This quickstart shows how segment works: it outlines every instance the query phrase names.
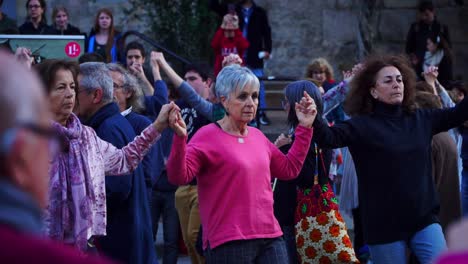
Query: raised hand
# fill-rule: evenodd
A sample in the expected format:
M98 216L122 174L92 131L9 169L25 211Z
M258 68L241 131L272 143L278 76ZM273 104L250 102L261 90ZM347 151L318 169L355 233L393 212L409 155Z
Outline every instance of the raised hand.
M173 129L176 134L181 137L185 137L187 134L186 124L185 123L181 115L180 110L176 109L174 109L170 112L169 119L169 124L171 128L172 129Z
M285 136L283 133L278 136L279 137L275 140L274 144L279 148L283 146L291 143L292 141L291 137L289 136Z
M317 111L316 106L314 101L307 92L304 91L304 95L301 99L299 103L295 103L295 110L299 123L299 125L307 127L312 127L312 125L314 121L317 114Z
M23 47L18 47L15 52L15 56L18 61L19 62L28 68L28 69L31 68L31 67L33 60L32 54L30 50L30 49Z
M166 63L166 61L163 53L161 52L152 51L151 54L151 64L153 67L160 66L164 63Z
M173 102L171 102L168 104L163 105L158 116L154 122L153 124L158 131L161 132L169 126L169 116L172 110L173 111L180 111L180 108Z
M234 54L232 53L227 56L225 56L222 62L222 66L223 68L230 65L236 64L240 65L244 62L243 61L239 56L238 54Z

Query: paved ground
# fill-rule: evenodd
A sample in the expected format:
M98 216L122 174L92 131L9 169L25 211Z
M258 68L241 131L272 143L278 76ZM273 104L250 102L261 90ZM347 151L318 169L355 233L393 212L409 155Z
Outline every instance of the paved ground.
M285 111L269 111L267 114L272 122L272 124L268 126L261 126L261 129L271 141L274 141L279 134L283 133L287 133L287 117ZM163 234L162 231L157 234L156 248L160 263L162 262L161 258L162 254ZM352 219L349 215L342 213L347 225L349 235L351 236L351 240L353 240L353 229L354 227ZM177 263L185 264L186 263L191 263L189 257L185 255L180 255ZM158 230L163 230L161 222Z

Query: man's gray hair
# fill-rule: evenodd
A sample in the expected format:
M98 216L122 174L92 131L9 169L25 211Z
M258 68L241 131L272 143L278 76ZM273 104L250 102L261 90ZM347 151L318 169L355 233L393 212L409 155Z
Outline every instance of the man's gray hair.
M110 73L105 64L100 62L89 62L80 64L80 73L81 77L80 82L80 86L85 88L89 92L98 89L102 89L103 95L102 102L105 103L111 102L113 99L113 81L110 75Z
M254 75L252 71L245 67L242 67L238 65L232 65L223 68L216 78L216 84L215 89L216 93L216 97L219 98L222 96L226 97L228 100L230 94L239 90L241 91L248 85L253 85L258 90L260 86L258 78Z
M127 103L126 108L132 107L132 110L136 112L141 112L144 110L143 93L135 76L133 76L130 72L120 65L115 63L107 63L107 67L110 71L115 72L122 74L123 78L123 89L132 95L127 99Z

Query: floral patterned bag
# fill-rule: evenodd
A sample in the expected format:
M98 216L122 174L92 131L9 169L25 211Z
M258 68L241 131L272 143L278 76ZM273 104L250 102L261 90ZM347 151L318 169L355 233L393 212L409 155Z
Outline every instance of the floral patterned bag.
M348 235L346 226L343 218L338 210L338 202L329 183L323 184L318 183L318 155L317 155L314 178L314 184L311 188L303 189L299 188L297 192L297 204L295 216L296 241L298 257L301 263L360 263L357 259L350 239ZM322 163L325 172L325 167L322 161ZM318 154L317 147L315 147Z

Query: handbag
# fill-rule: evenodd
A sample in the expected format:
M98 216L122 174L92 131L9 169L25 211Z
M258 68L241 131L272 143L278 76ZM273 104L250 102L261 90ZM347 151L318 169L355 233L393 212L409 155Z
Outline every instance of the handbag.
M316 161L314 176L314 185L310 188L297 188L297 203L295 217L296 244L298 256L300 263L360 263L356 257L345 223L338 209L338 201L329 183L323 184L319 184L318 177L319 155L325 173L326 171L321 149L319 153L316 143L315 145Z

